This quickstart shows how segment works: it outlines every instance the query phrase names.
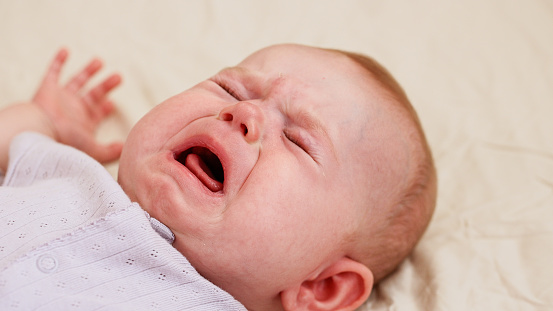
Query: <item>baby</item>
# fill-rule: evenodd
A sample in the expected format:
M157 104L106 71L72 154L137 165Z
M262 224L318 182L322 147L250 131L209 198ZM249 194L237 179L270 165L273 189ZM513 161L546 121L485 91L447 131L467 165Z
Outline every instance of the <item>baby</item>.
M185 257L200 275L225 291L250 310L354 310L367 299L374 285L392 272L411 251L427 227L435 205L436 179L432 158L417 116L402 89L387 71L370 58L347 52L296 45L276 45L255 52L235 67L224 69L213 77L157 105L134 126L124 144L99 145L94 139L94 128L114 109L106 95L121 82L119 75L113 75L81 97L78 92L101 65L95 60L64 88L58 87L57 78L68 53L63 50L57 55L32 103L15 105L0 112L0 169L7 171L8 146L13 137L24 130L33 130L80 149L102 163L120 158L118 181L125 194L173 234L172 246Z

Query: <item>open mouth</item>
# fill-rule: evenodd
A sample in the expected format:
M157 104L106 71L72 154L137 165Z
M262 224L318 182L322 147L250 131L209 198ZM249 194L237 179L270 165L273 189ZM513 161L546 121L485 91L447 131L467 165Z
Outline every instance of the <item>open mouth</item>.
M224 171L221 163L217 155L216 155L207 148L196 146L188 149L176 156L176 160L182 164L200 180L207 188L213 192L218 192L223 190L224 178Z

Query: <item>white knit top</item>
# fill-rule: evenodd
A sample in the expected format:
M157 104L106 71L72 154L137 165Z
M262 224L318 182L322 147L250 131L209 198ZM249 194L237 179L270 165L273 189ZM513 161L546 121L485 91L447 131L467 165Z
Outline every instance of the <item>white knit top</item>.
M178 251L169 244L171 234L167 227L147 215L136 203L132 203L119 186L101 165L80 151L54 142L48 138L34 133L24 133L15 138L10 149L10 162L0 192L0 310L233 310L246 310L243 306L227 293L203 278Z

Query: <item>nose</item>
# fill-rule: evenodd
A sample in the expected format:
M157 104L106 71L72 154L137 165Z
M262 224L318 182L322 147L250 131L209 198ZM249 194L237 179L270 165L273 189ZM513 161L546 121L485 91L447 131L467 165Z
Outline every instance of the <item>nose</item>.
M249 143L256 143L260 138L264 129L264 116L263 112L259 106L248 102L239 102L237 103L223 108L219 114L219 119L231 123L232 128L240 131L244 138Z

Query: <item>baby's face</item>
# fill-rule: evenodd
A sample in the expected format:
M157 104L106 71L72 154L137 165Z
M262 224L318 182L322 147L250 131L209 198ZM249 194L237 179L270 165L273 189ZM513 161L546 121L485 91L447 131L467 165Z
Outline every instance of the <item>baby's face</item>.
M340 55L304 46L275 46L256 52L237 66L223 70L215 76L167 100L153 109L131 130L120 161L119 180L127 194L153 216L169 227L176 236L174 245L202 275L229 292L249 307L255 307L260 299L267 302L278 298L278 293L287 287L313 277L328 262L347 255L342 242L346 234L353 232L360 212L357 206L362 196L373 191L384 193L379 182L366 182L368 174L377 174L358 164L378 149L378 143L392 136L394 125L379 106L384 99L373 82L373 91L359 67ZM371 157L375 172L381 169L381 157ZM375 145L367 147L367 139L375 139Z

